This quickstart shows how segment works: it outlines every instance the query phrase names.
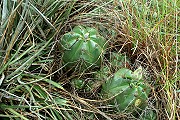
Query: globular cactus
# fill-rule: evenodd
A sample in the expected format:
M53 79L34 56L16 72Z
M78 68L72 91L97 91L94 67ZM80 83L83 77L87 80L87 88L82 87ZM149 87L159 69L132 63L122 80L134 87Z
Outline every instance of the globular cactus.
M86 92L91 92L93 89L93 85L96 83L92 81L86 81L83 79L72 79L71 82L72 86L77 90L81 90L79 91L84 90Z
M78 67L85 68L83 69L90 67L100 66L102 57L105 50L107 46L106 43L105 39L101 36L100 35L96 29L90 27L76 26L72 31L67 33L62 37L61 42L61 51L63 48L64 52L62 59L64 63L70 63L66 66L70 68L78 62L80 66Z
M144 111L143 112L140 117L140 120L157 120L157 116L156 112L151 109L148 109Z
M110 75L110 71L111 73L110 68L106 67L102 67L100 70L95 72L94 77L95 79L99 81L103 81L107 79Z
M110 57L110 63L112 64L110 64L112 68L116 69L114 70L118 69L117 70L123 67L129 67L130 65L130 61L127 56L124 55L120 53L115 52L111 52Z
M102 90L101 92L103 97L106 98L112 98L111 103L111 104L115 106L119 112L132 112L137 111L141 109L144 109L147 105L148 95L150 91L150 87L142 80L142 69L141 67L136 70L137 71L132 72L131 70L124 68L121 69L117 71L114 75L114 77L106 81L102 86Z
M71 82L73 87L79 90L83 88L85 85L85 81L82 79L73 79Z

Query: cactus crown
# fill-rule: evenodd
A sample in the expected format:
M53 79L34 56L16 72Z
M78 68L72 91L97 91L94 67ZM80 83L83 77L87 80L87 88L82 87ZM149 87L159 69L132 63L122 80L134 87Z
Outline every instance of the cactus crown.
M140 66L138 69L133 72L131 70L124 68L123 68L117 71L114 75L114 77L106 81L107 82L103 84L102 89L102 93L103 97L108 98L114 97L113 98L111 102L114 105L116 105L117 110L121 112L126 111L126 112L130 112L137 111L137 108L143 109L146 107L147 103L148 95L150 91L150 89L148 85L142 80L142 69Z
M85 68L95 66L100 66L101 60L102 55L106 48L107 47L105 39L101 36L99 34L97 30L93 28L80 26L76 26L72 31L67 33L62 37L61 42L61 49L65 50L64 51L63 58L64 63L72 63L67 66L71 67L79 61L81 61L82 68Z

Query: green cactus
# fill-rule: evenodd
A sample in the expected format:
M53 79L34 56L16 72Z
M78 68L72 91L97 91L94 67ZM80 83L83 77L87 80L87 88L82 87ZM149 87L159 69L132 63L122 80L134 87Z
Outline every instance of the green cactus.
M81 79L73 79L71 82L73 87L79 90L83 88L85 84L85 81Z
M107 67L102 67L100 70L95 72L94 77L95 79L99 81L103 81L107 79L110 74L110 69Z
M81 64L81 68L85 68L90 67L100 66L102 56L107 46L105 39L101 36L99 35L97 30L93 28L80 26L76 26L72 31L67 33L62 37L61 42L61 49L65 50L62 58L65 64L66 63L70 63L66 66L70 68L78 62Z
M127 67L125 66L130 64L130 60L127 58L128 57L119 53L113 52L110 54L110 62L112 67L116 69L119 69L123 67Z
M140 117L140 120L157 120L157 116L156 112L150 109L146 110L145 110Z
M77 78L71 80L71 82L72 86L76 89L79 90L83 90L87 92L91 92L92 91L94 82L90 80L91 81L86 81L86 83L84 79L75 79Z
M107 82L102 85L102 90L101 92L103 97L106 98L112 98L111 104L116 106L117 110L120 112L132 112L136 111L140 109L144 109L147 105L148 93L149 95L150 90L149 86L142 80L142 69L141 67L136 70L137 71L132 72L131 70L124 68L121 69L117 71L114 75L114 77L106 81Z

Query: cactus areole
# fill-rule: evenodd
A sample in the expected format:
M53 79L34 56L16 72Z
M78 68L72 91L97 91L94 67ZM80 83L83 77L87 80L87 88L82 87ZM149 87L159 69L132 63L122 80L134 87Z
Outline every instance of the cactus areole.
M101 36L99 35L97 30L93 28L80 26L76 26L72 31L65 34L64 35L61 40L61 49L65 50L62 58L64 63L70 63L66 66L69 67L71 67L76 64L81 65L81 68L85 68L97 66L100 66L101 60L102 55L106 48L106 43L105 39Z
M122 112L135 112L145 109L146 105L147 107L147 102L149 91L150 93L150 88L142 79L142 68L138 68L136 71L132 72L131 70L124 68L123 68L119 70L114 74L114 77L109 80L106 81L102 87L102 93L103 97L108 98L112 98L111 103L116 109L117 107L117 111Z

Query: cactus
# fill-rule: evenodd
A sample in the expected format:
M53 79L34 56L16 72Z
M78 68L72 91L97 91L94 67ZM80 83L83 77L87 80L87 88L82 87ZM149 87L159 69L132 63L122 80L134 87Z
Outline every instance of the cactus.
M100 70L95 72L94 77L95 79L99 81L103 81L107 79L110 74L110 69L107 67L102 67Z
M91 92L92 91L94 82L90 80L88 81L84 81L86 80L79 78L81 79L74 78L76 79L72 79L71 82L71 84L75 89L80 91L83 90L87 92Z
M127 56L120 54L121 53L112 52L110 56L110 60L111 66L115 69L119 69L123 67L129 67L130 65L129 66L130 62L130 61Z
M140 120L157 120L157 116L156 112L151 109L148 109L144 111L143 112L140 117Z
M79 90L83 88L85 85L85 81L82 79L73 79L71 82L73 87Z
M63 48L64 52L62 59L64 62L65 63L70 63L66 66L70 68L71 67L79 62L82 65L81 68L86 68L91 67L100 66L101 62L102 55L106 48L107 47L106 42L104 38L98 34L97 30L93 28L80 26L76 26L72 31L67 33L62 37L61 42L61 51Z
M140 109L144 109L147 105L147 101L149 92L150 92L150 88L148 86L142 79L142 69L141 67L136 70L137 71L132 72L131 70L124 68L121 69L117 71L114 75L114 77L106 81L107 82L102 85L102 90L101 92L103 97L106 98L112 98L111 103L112 105L116 105L117 110L120 112L132 112L136 111Z

